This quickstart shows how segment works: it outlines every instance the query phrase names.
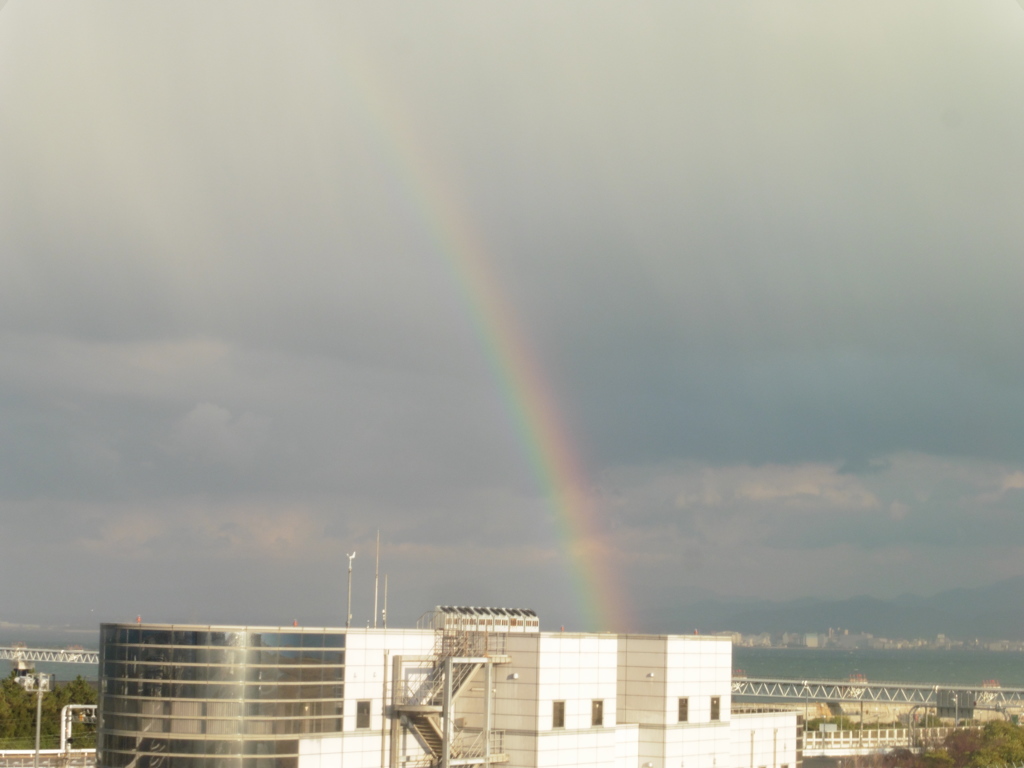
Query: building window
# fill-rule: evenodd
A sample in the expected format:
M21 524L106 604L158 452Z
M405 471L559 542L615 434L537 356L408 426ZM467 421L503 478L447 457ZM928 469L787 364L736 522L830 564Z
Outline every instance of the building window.
M366 729L370 728L370 700L357 701L356 720L356 729Z
M678 722L688 722L688 698L682 697L678 699Z
M603 700L592 700L592 726L603 726Z
M553 722L552 727L557 729L565 727L565 701L553 701Z
M710 721L716 721L720 720L720 697L711 697Z

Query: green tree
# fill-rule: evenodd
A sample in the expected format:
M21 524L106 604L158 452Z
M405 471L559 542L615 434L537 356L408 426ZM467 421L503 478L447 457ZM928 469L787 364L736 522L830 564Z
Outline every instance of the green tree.
M877 768L925 768L924 757L906 749L898 748L884 755L878 755L867 757L867 765Z
M927 751L923 757L923 763L926 768L952 768L953 764L953 758L943 749Z
M26 692L15 680L14 672L0 682L0 748L14 749L34 747L37 696L36 692ZM57 684L53 690L43 694L41 726L41 745L50 748L58 746L60 733L60 712L66 704L95 704L97 700L96 690L80 676L64 685ZM76 746L92 746L95 738L91 736L92 727L80 724L73 726L73 735L76 739Z
M971 754L968 764L974 768L984 768L991 766L1024 762L1024 729L1011 723L1003 721L994 721L989 723L982 729L980 746Z
M973 755L982 745L983 739L982 732L977 729L957 729L950 733L944 741L943 747L952 759L954 768L963 768L969 764Z

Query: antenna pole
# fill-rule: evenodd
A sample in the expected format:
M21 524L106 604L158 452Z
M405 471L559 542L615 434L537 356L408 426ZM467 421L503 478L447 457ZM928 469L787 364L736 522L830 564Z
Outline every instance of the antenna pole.
M353 568L352 563L356 555L356 551L350 554L347 554L348 560L348 579L347 602L347 610L346 629L349 629L351 625L352 615L351 601L352 599L352 572Z
M379 530L378 528L376 539L376 551L374 593L373 624L375 630L377 627L378 596L379 594L379 565L380 543L380 537Z
M382 617L383 628L387 629L387 607L388 585L388 575L389 574L385 573L384 588L384 595Z

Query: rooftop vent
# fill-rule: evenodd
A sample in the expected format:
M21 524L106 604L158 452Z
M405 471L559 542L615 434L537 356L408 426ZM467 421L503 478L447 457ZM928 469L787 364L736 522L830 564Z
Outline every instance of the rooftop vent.
M449 629L468 631L507 632L523 633L528 632L539 632L539 620L535 611L530 609L470 606L437 606L434 610L425 614L418 623L420 628Z

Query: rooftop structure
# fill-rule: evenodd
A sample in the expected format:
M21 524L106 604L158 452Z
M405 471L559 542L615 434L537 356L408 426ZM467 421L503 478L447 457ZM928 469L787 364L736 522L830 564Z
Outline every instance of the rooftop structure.
M439 606L423 616L418 623L419 627L440 630L450 630L523 633L528 632L539 632L539 620L534 610L510 608L454 606Z

